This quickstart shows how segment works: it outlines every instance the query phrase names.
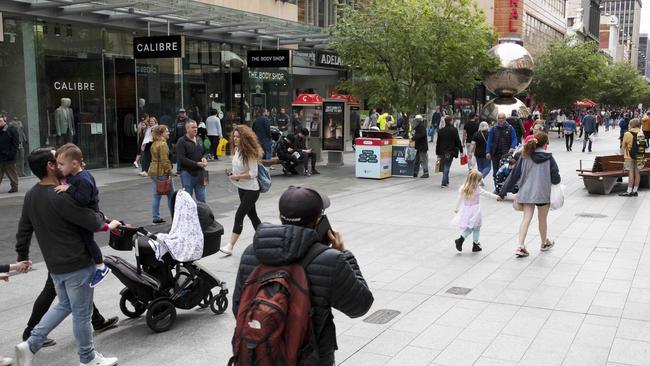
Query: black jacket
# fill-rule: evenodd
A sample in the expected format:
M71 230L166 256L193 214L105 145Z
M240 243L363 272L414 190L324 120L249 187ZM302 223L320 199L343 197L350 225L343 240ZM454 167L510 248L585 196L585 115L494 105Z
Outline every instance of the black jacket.
M506 120L515 130L516 136L517 134L517 139L518 143L521 143L524 135L524 128L522 120L518 117L511 116L506 119Z
M295 147L294 146L291 142L286 140L285 138L281 138L278 142L276 148L276 152L278 159L282 160L283 161L290 161L295 159L296 158L292 157L293 151L291 152L288 151L289 147L295 151Z
M11 163L15 162L18 149L19 145L19 137L18 130L7 123L3 128L0 128L0 163Z
M181 136L176 143L176 156L180 166L179 171L185 170L195 177L199 172L204 170L204 168L198 166L197 163L200 162L204 155L204 148L201 139L197 136L196 138L197 144L187 138L186 136Z
M416 125L412 139L415 143L415 148L417 151L428 152L428 140L425 126L425 122L421 122L417 125Z
M458 131L453 125L450 124L439 130L438 135L436 146L436 155L439 156L444 157L448 155L455 158L458 157L459 153L463 153L463 146L459 136Z
M316 257L305 269L310 287L313 325L321 357L321 365L329 365L337 348L335 325L333 320L332 307L353 318L363 316L370 308L374 300L372 293L363 277L356 260L352 253L347 250L343 252L333 249L327 249ZM233 314L237 315L244 282L259 263L277 266L298 262L305 256L311 246L319 241L317 233L311 229L290 225L274 225L265 223L258 227L253 242L242 255L233 296Z

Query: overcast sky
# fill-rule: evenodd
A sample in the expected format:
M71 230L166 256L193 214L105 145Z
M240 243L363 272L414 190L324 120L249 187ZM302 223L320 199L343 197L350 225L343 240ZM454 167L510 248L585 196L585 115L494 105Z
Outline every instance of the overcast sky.
M640 28L640 32L643 33L650 34L650 0L643 0L642 5L642 12Z

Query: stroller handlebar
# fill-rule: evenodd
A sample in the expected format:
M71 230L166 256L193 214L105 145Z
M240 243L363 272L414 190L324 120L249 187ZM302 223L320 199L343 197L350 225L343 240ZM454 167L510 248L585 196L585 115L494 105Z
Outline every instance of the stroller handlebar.
M143 227L134 227L122 225L121 225L116 228L119 230L129 234L136 234L140 236L147 237L156 240L156 236L148 231Z

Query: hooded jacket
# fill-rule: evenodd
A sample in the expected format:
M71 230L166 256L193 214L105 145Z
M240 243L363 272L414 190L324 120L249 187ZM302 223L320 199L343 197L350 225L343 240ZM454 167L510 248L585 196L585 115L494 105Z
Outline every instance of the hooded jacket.
M332 307L352 318L363 316L370 308L374 300L373 296L352 253L348 251L341 252L330 248L321 253L305 267L310 289L312 312L312 319L320 357L320 365L334 365L333 352L338 349ZM273 266L281 266L298 262L306 255L310 247L319 241L318 235L315 230L291 225L275 225L264 223L258 227L253 242L242 255L233 296L233 313L237 316L244 283L255 267L261 263Z
M499 192L499 195L503 198L509 192L513 190L515 183L519 188L516 199L518 203L540 204L546 204L550 203L550 199L551 185L559 184L561 180L558 166L551 153L544 151L543 148L538 148L529 158L522 155Z
M417 151L424 152L428 152L428 142L426 130L424 121L421 121L416 124L414 131L415 131L411 141L414 141L415 146L414 146Z

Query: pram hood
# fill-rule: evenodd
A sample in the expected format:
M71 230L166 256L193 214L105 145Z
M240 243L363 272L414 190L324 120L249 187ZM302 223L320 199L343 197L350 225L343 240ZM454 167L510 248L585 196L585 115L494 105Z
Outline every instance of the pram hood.
M204 238L202 229L197 212L197 204L187 192L181 190L177 192L174 210L174 217L171 229L168 234L163 233L157 234L157 241L150 240L150 244L156 253L156 257L160 260L165 253L169 252L172 257L177 261L182 262L187 262L200 259L202 257L204 244Z

